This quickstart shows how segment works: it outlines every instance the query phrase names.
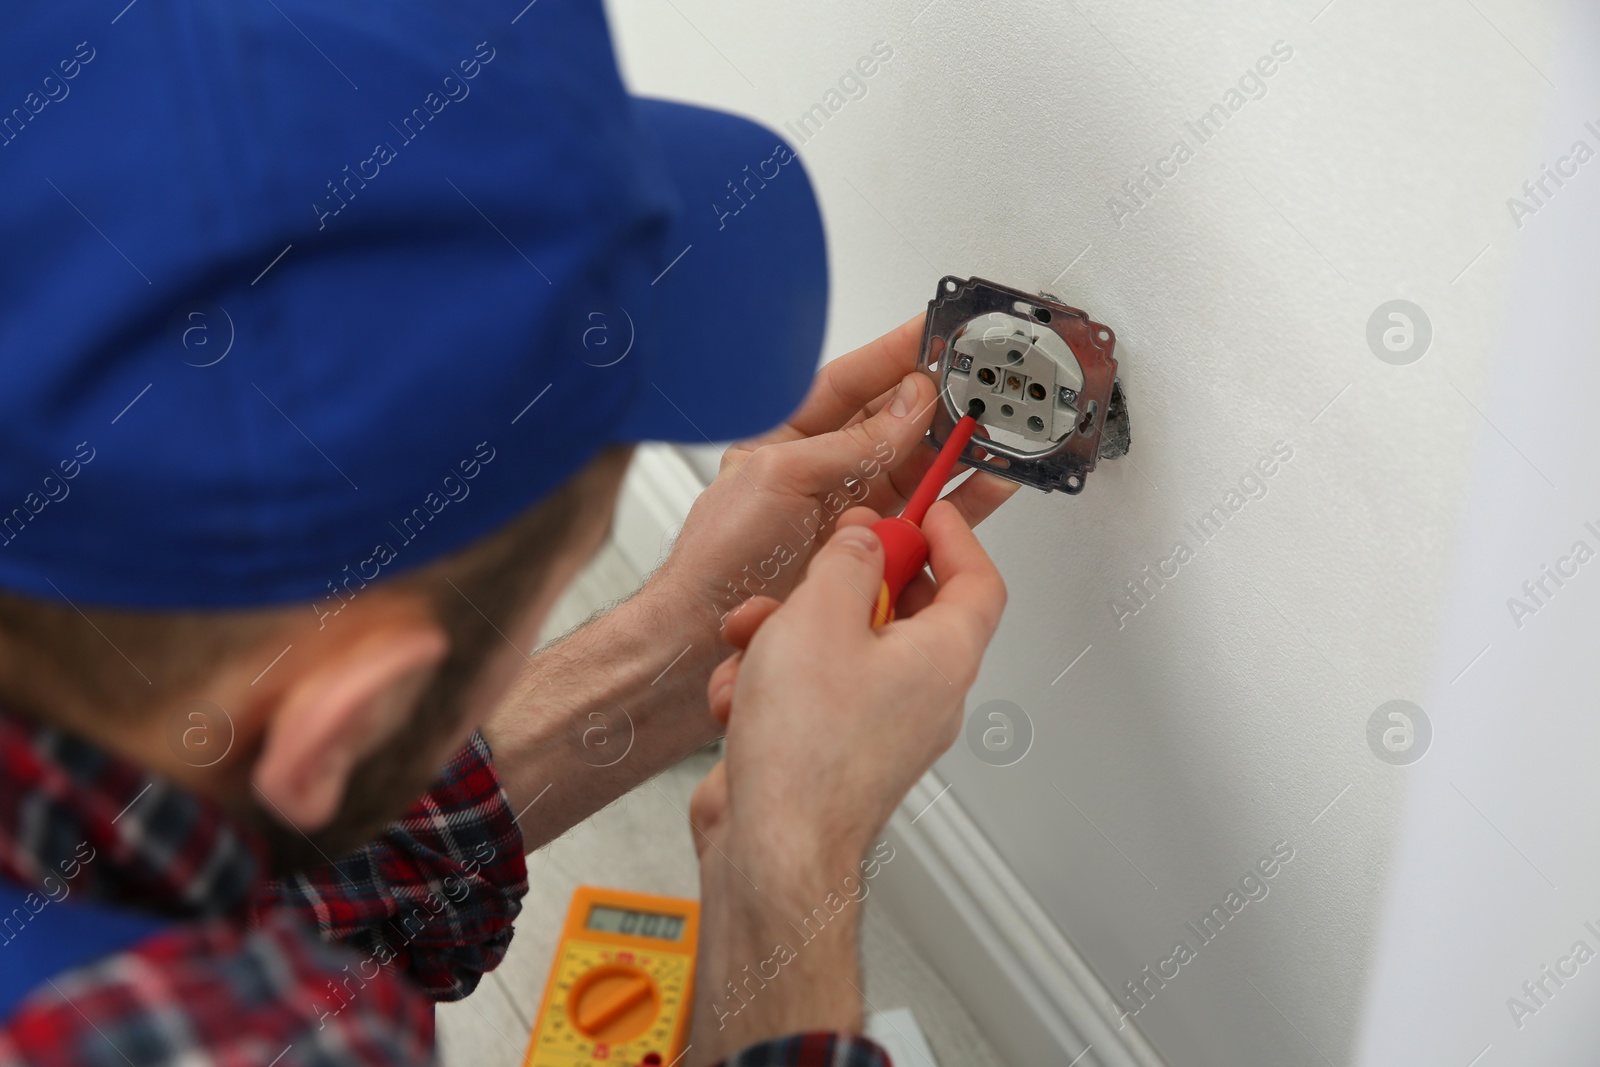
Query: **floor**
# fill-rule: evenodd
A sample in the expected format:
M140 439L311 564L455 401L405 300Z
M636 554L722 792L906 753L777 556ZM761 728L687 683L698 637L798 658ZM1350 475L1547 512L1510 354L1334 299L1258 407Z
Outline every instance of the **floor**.
M448 1067L519 1067L542 993L562 921L575 887L586 883L690 898L698 895L698 872L686 816L689 794L718 757L707 750L670 769L528 858L530 888L509 954L500 968L487 976L471 998L438 1009L441 1060ZM950 989L934 974L880 906L868 902L865 909L862 957L868 1010L885 1014L873 1025L873 1033L892 1045L902 1067L1000 1067L1000 1062ZM605 547L554 611L543 636L548 641L634 589L641 577L612 546ZM922 1034L916 1034L901 1011L909 1008Z

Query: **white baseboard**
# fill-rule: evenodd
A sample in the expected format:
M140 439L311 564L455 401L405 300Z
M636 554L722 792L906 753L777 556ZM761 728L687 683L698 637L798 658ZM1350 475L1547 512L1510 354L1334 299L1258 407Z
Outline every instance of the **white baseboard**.
M1081 1067L1166 1067L1164 1062L1130 1020L1120 1030L1105 1008L1114 999L1073 946L1056 927L951 794L940 796L946 785L932 771L911 791L886 832L897 853L893 863L885 865L872 895L889 909L890 917L961 1000L990 1044L1013 1067L1053 1064ZM641 574L649 574L660 563L704 482L676 449L665 445L640 446L625 480L613 532L619 550Z
M909 1067L920 1064L937 1064L934 1054L914 1013L909 1008L899 1008L886 1011L870 1011L865 1015L865 1034L888 1052L892 1063Z
M891 909L891 918L956 993L990 1043L1012 1067L1053 1064L1081 1067L1165 1067L1165 1063L1130 1019L1120 1028L1105 1006L1114 1002L1111 994L987 840L955 798L933 771L915 786L889 824L887 835L898 855L884 868L873 894Z

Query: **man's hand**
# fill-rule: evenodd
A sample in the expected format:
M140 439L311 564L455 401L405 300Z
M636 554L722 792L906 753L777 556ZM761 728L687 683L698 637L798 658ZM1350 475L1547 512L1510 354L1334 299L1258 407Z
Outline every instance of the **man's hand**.
M800 409L787 423L764 436L728 447L717 479L697 500L666 562L650 584L670 596L688 615L678 633L717 627L744 602L757 595L783 600L798 582L812 553L830 537L839 516L853 505L867 506L882 514L898 513L937 454L921 441L933 416L938 391L930 377L916 369L925 315L919 315L887 335L824 366ZM1014 492L1017 484L979 471L951 492L948 499L970 526L982 521Z
M959 734L964 699L1006 600L1003 582L955 505L940 501L924 521L937 588L925 606L877 631L869 625L884 563L882 546L868 527L877 514L863 507L846 514L786 603L756 602L730 620L730 637L749 646L717 668L709 687L712 710L728 724L726 760L700 785L690 809L702 861L702 928L694 1038L695 1055L708 1062L757 1041L805 1029L860 1030L861 1020L855 949L857 905L832 906L861 885L860 859L905 793Z
M732 648L741 648L761 618L797 585L811 557L831 536L843 512L857 504L885 513L898 512L937 453L922 442L937 400L934 382L917 368L924 314L823 368L802 406L787 423L762 437L729 447L717 479L699 496L667 560L634 597L537 654L484 730L513 809L520 813L528 848L536 848L714 738L723 725L705 709L706 680ZM946 498L967 525L977 524L1010 496L1017 484L978 471ZM903 594L899 608L908 614L933 596L932 582L923 574Z

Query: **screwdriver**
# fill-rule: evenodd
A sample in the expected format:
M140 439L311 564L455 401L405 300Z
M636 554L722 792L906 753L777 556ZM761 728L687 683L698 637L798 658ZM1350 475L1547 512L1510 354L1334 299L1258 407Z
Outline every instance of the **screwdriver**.
M983 411L983 403L973 398L966 414L957 423L900 515L879 520L871 527L879 537L885 552L885 570L873 614L872 627L878 628L893 620L897 601L904 589L923 568L927 560L928 546L920 526L930 506L939 496L957 460L977 428L976 415Z

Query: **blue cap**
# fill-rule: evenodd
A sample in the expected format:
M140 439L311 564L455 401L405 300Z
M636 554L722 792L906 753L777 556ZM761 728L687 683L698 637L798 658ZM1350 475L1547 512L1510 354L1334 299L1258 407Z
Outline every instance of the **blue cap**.
M473 542L546 495L607 445L626 441L729 441L779 424L801 400L819 357L828 282L820 213L799 159L777 134L726 113L630 96L622 85L598 0L541 0L528 4L273 1L265 4L30 5L13 13L0 45L0 456L0 589L109 607L226 608L319 599L352 572L369 581L412 569Z

